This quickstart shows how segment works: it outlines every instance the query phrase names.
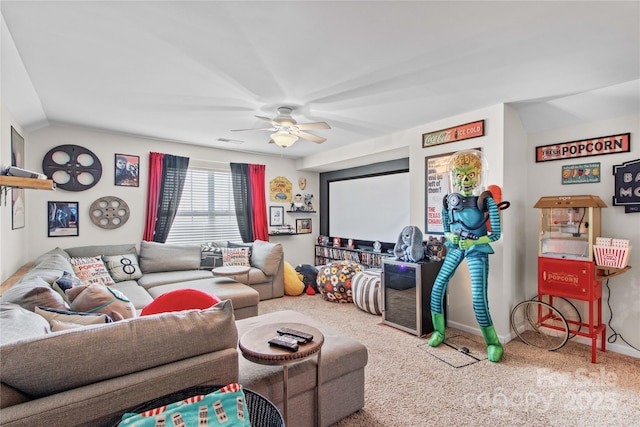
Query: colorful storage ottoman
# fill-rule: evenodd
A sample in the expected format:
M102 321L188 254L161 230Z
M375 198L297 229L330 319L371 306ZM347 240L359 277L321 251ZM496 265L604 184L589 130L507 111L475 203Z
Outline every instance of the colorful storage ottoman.
M358 263L350 261L339 261L320 267L317 277L317 283L318 289L322 296L326 301L340 303L353 303L352 285L352 281L355 274L364 270L364 267Z

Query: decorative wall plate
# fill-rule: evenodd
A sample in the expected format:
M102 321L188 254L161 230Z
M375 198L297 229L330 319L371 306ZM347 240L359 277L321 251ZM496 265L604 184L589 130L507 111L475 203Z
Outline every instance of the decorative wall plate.
M99 227L106 229L116 229L123 225L128 221L130 214L130 209L126 202L119 198L114 196L104 196L94 201L90 207L90 217L93 223Z
M102 173L102 166L100 161L96 155L91 151L83 147L69 144L55 147L46 154L43 160L42 166L44 173L56 183L57 187L69 191L84 191L94 186L100 180Z

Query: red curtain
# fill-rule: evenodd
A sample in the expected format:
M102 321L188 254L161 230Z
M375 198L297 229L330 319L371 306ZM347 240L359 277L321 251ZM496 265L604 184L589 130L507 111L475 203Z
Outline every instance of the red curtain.
M151 152L149 158L148 192L147 198L146 217L145 228L143 236L143 240L148 241L153 241L158 209L162 180L163 164L164 154L162 153Z
M251 200L252 212L251 218L254 237L255 240L269 241L267 215L265 185L265 165L249 164L249 176Z

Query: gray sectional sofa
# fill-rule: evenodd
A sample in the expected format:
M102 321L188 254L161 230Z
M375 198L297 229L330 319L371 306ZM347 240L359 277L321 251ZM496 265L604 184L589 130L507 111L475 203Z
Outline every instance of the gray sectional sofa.
M53 332L48 321L34 311L36 306L64 305L64 301L52 285L69 267L67 256L120 255L136 248L133 244L57 249L42 255L19 281L0 296L0 425L7 426L101 426L127 409L147 401L194 385L238 383L263 395L283 409L282 367L253 364L240 355L237 345L239 336L253 327L267 323L288 322L309 324L321 330L326 337L322 352L323 386L323 425L327 426L364 407L364 372L368 355L364 345L296 311L285 311L257 316L258 299L282 295L282 285L277 284L277 276L282 273L282 246L263 242L253 242L251 279L260 280L261 275L252 269L277 262L277 266L269 265L263 275L271 278L271 286L262 278L257 290L228 278L213 278L209 270L200 270L194 261L201 251L182 251L179 255L171 247L142 243L139 252L140 267L144 274L139 279L117 282L114 287L131 300L138 312L156 296L180 286L214 292L223 301L208 309L163 313ZM291 366L289 373L289 427L305 427L314 425L315 358Z

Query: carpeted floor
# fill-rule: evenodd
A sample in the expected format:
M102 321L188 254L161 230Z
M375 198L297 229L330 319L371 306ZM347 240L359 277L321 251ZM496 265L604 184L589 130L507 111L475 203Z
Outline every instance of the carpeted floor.
M505 346L505 353L500 364L487 361L482 339L448 327L446 344L435 349L428 347L426 338L419 338L381 323L381 317L361 311L353 304L326 303L320 296L295 296L259 302L260 314L291 308L318 319L358 340L367 346L369 354L366 376L364 409L340 421L334 427L360 427L485 426L640 426L640 359L609 352L598 352L596 365L591 363L591 346L570 341L561 349L553 353L525 345L516 338ZM463 346L470 350L467 355L459 351Z

